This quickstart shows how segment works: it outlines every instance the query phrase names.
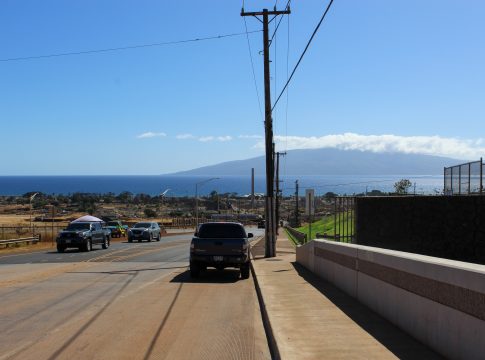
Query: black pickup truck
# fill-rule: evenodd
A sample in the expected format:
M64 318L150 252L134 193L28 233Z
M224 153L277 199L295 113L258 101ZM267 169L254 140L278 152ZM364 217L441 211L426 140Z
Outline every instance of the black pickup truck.
M214 222L201 224L191 242L190 251L190 274L193 278L198 277L201 270L205 270L208 267L214 267L221 270L227 267L234 267L240 269L241 278L245 279L249 278L250 265L249 244L249 238L253 237L252 233L247 234L242 224L231 222Z
M101 245L103 249L107 249L110 244L110 237L111 231L102 227L101 223L97 222L71 222L68 227L59 233L56 239L57 247L58 252L64 252L68 248L78 248L79 250L88 251L92 250L93 245L97 244Z

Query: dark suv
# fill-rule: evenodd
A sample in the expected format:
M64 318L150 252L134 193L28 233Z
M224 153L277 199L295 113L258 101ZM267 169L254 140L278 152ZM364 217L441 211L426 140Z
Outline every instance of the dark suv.
M145 240L149 241L149 242L153 240L160 241L161 235L161 230L157 222L138 222L133 227L128 230L128 242L133 242L133 240L138 240L138 242Z

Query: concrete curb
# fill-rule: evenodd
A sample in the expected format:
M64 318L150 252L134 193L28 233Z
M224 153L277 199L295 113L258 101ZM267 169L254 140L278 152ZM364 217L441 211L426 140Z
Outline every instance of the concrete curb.
M261 313L262 317L263 325L267 339L268 345L270 350L271 358L274 360L280 360L281 358L277 342L276 341L266 307L262 293L253 265L254 257L251 252L251 258L250 267L257 295Z

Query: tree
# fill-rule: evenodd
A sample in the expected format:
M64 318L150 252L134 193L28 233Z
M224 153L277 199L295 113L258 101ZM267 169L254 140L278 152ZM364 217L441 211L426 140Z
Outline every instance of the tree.
M123 191L116 197L118 201L123 202L121 203L126 203L132 200L134 194L128 191Z
M333 192L330 191L328 192L323 196L328 200L332 199L338 196L337 195L337 194Z
M156 216L156 212L154 210L147 207L147 208L144 209L144 213L146 217L150 218L154 218Z
M395 193L400 195L404 195L408 193L408 190L412 185L411 181L408 179L402 179L400 180L394 184L395 192Z

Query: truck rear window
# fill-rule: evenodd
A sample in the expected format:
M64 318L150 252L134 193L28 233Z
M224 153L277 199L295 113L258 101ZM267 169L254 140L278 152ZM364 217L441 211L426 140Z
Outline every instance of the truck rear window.
M208 223L202 225L199 230L198 235L199 238L246 238L246 233L243 227L237 224L232 224Z

